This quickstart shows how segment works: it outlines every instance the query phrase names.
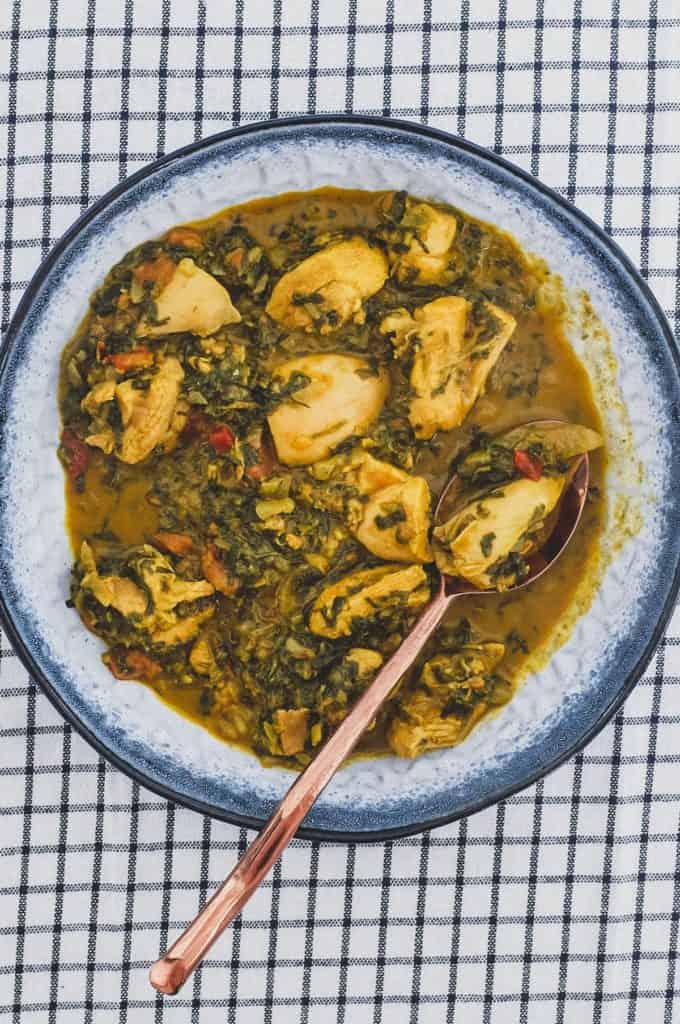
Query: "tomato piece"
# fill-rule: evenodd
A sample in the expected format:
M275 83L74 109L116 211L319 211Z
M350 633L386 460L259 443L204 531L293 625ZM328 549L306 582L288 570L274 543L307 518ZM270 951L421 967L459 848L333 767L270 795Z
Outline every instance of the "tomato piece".
M245 252L243 248L235 248L226 258L226 262L234 271L238 272L242 268Z
M189 553L193 550L193 542L191 537L185 534L166 531L159 531L152 536L154 544L166 551L181 557Z
M92 453L89 447L70 428L66 428L62 431L61 440L61 446L68 475L71 480L75 482L84 474L90 461Z
M104 357L103 362L112 365L118 372L123 373L133 369L138 369L147 367L153 364L154 360L154 355L147 347L139 346L130 351L109 355Z
M203 247L203 239L199 232L190 228L179 227L170 230L166 237L167 242L171 245L181 246L190 249L199 249Z
M205 579L213 585L217 591L227 596L231 596L239 590L240 582L229 574L225 568L219 556L219 551L216 545L212 543L208 543L203 550L201 560L201 566Z
M543 465L540 459L524 450L516 449L513 455L513 463L516 470L525 477L533 481L537 481L541 478L543 471Z
M189 440L193 439L206 437L215 427L214 421L209 416L199 409L192 407L189 412L183 433Z
M223 454L232 448L235 442L235 436L228 426L224 425L219 425L208 434L208 439L217 454Z
M162 287L168 283L174 274L176 266L174 262L166 255L162 254L155 259L146 261L138 265L133 271L133 276L140 285L151 284L156 284Z
M128 649L119 647L108 652L104 657L105 662L115 678L123 680L140 680L148 682L152 681L162 673L162 666L139 649Z
M257 451L258 457L258 461L249 466L245 471L247 476L251 479L258 482L267 478L273 473L275 466L275 462L273 452L270 444L267 438L263 438L263 431L258 431L256 436L252 436L247 439L249 444Z

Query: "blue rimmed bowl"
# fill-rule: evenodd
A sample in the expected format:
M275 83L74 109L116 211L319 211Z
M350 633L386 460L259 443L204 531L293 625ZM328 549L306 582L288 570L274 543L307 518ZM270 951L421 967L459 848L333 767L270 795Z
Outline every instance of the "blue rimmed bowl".
M130 776L169 799L238 824L259 824L292 781L287 771L262 767L254 757L225 745L166 706L141 684L116 682L101 662L101 644L65 606L72 557L64 527L63 475L55 455L59 424L56 394L60 351L86 312L89 296L110 267L135 245L179 222L205 217L224 207L258 197L328 185L374 189L396 188L446 201L509 230L526 249L543 257L562 280L572 343L589 371L604 418L610 459L601 579L593 601L548 663L531 675L509 705L480 725L460 747L405 761L395 758L354 762L338 774L309 815L306 835L338 839L378 839L417 831L466 815L526 786L579 750L607 721L643 672L672 609L679 582L680 520L680 387L677 350L657 302L628 260L594 223L537 181L492 154L444 133L392 120L340 116L285 120L228 131L179 151L135 174L94 205L65 235L36 274L8 330L0 366L0 610L3 624L23 662L61 712L100 752Z

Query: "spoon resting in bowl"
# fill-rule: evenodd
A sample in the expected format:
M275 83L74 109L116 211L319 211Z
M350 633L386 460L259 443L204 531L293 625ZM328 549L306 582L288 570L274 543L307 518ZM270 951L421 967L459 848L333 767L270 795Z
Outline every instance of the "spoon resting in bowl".
M150 985L163 994L176 994L222 932L237 915L281 855L319 795L351 752L403 675L408 670L455 600L464 596L497 593L498 587L481 589L460 576L453 576L439 569L439 580L433 597L421 613L411 630L316 756L294 782L266 824L221 886L187 929L150 971ZM535 548L526 557L526 574L514 584L504 586L505 593L525 587L547 572L568 544L578 525L587 495L589 479L589 461L587 452L572 460L559 500ZM434 516L436 523L452 503L461 487L461 479L456 473L448 482L439 499ZM527 429L555 428L559 421L543 420L522 425Z

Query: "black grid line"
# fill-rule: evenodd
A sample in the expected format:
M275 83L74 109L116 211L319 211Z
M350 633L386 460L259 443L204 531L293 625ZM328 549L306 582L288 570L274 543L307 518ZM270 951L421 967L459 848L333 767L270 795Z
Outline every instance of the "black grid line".
M573 917L573 906L577 837L579 833L579 811L583 770L583 755L580 754L575 758L572 796L567 842L568 846L565 879L564 906L559 959L559 979L557 993L556 1020L554 1024L564 1024L568 986L571 926Z
M305 933L304 958L302 962L303 972L301 999L301 1013L300 1024L308 1024L309 1019L312 972L315 959L313 954L314 944L314 934L317 899L317 885L319 873L319 843L314 841L311 845L307 913L307 922ZM339 1005L338 1010L338 1019L342 1015Z
M157 145L156 155L160 157L165 153L166 119L167 111L168 54L170 35L170 19L171 11L170 0L163 0L161 18L161 37L158 74Z
M538 883L538 862L540 847L544 785L542 781L537 784L533 820L527 890L526 928L520 1002L520 1024L527 1024L531 987L531 972L534 953L534 941L535 933L534 924Z
M484 1024L490 1024L494 1005L499 993L494 993L496 957L496 946L498 930L499 898L499 891L501 883L501 868L503 853L503 843L505 812L505 802L497 804L494 850L493 855L493 873L489 880L491 888L490 893L490 908L488 918L489 923L488 938L488 950L486 959L485 988L483 999L484 1012L483 1017Z
M573 25L571 41L572 53L571 80L571 111L569 137L569 162L567 192L569 199L573 202L576 196L578 149L578 114L580 95L581 63L581 54L582 0L575 0Z
M242 915L239 915L232 924L232 959L231 964L232 968L230 980L230 989L228 1002L229 1016L229 1024L236 1024L236 1017L238 1006L238 989L240 962L240 955L243 920ZM246 829L240 829L238 843L238 859L244 854L247 847L248 838Z
M664 661L664 649L663 645L658 648L656 656L656 684L654 689L650 719L649 743L646 768L644 798L640 825L642 841L639 845L638 870L635 903L635 924L633 932L633 947L631 957L631 979L630 983L631 999L628 1010L628 1024L634 1024L637 1013L636 1004L636 994L639 986L641 941L645 894L645 882L647 875L647 862L648 846L645 840L649 831L658 729L658 719L661 703Z
M295 25L281 25L281 36L306 36L309 31L309 21ZM585 29L610 29L614 16L610 18L584 18L581 25ZM218 38L233 36L237 30L234 25L211 25L206 30L207 34ZM534 30L535 19L508 18L505 26L511 30ZM622 29L648 29L649 18L627 18L617 19ZM394 33L412 33L421 31L422 21L395 21ZM271 35L271 25L256 26L247 24L242 31L245 37L265 37ZM471 31L482 33L496 30L498 21L475 18L470 27ZM385 26L379 21L374 22L362 22L357 29L360 34L381 35ZM172 33L179 38L190 38L196 34L196 24L175 24ZM441 20L433 22L431 28L434 33L449 32L458 28L460 21ZM573 27L573 18L551 17L545 20L545 27L553 29ZM102 23L99 32L105 38L118 38L125 32L120 26ZM50 32L47 28L24 28L21 35L28 40L45 38ZM140 37L154 38L162 32L158 25L140 25L135 30ZM656 17L657 28L674 29L680 27L680 17ZM323 26L320 31L325 35L343 35L347 26L340 22ZM85 29L71 26L60 29L60 36L66 39L79 38L85 34ZM3 28L0 32L0 40L11 38L11 31Z
M420 118L426 124L429 113L429 89L431 66L431 25L432 9L431 0L425 0L423 7L422 43L420 74L421 79L420 106Z
M676 898L673 902L671 913L671 920L670 941L668 945L666 987L664 1005L664 1024L672 1024L674 1004L676 1006L676 973L680 948L679 944L680 902ZM676 880L680 878L680 818L678 824L678 835L676 847L675 872Z
M103 834L106 767L104 760L100 758L97 771L97 807L94 820L94 854L93 861L89 929L87 953L87 977L85 991L86 1012L90 1020L94 998L95 967L97 962L97 943L99 900L103 857Z
M465 867L468 832L467 822L463 819L459 825L457 858L456 867L457 882L454 893L453 911L451 923L451 945L449 957L449 968L448 989L449 997L447 1009L446 1024L453 1024L458 984L458 967L460 952L461 929L463 917L462 913L463 881L465 877Z
M130 969L132 941L132 933L135 926L135 907L137 859L139 844L140 789L136 781L132 786L128 843L128 854L127 877L124 924L123 923L124 937L121 970L120 1005L121 1024L127 1024L129 1003Z
M90 193L90 159L91 143L92 91L94 71L93 57L94 53L95 29L95 5L88 5L83 72L83 119L82 152L80 156L81 168L81 210L85 209L89 203Z
M347 24L347 53L346 76L345 99L345 113L351 113L354 109L354 84L356 61L357 12L357 0L350 0L348 5Z
M352 910L354 887L356 848L353 844L349 844L347 850L347 858L344 885L344 901L342 925L341 950L338 992L338 1024L344 1024L347 999L347 986L352 918Z
M273 7L273 20L271 50L271 68L266 75L271 79L270 94L270 116L274 118L279 115L279 86L282 73L280 60L281 54L281 24L282 0L274 0Z
M458 61L458 113L456 125L459 135L465 136L465 113L467 94L468 48L468 37L470 29L470 0L463 0L461 6L459 35L460 33L460 47Z
M390 890L393 843L389 840L385 845L383 856L379 919L378 939L376 961L375 989L373 1023L378 1024L382 1021L383 993L385 978L386 942L390 901Z
M650 59L642 61L607 61L586 59L579 63L579 70L612 71L616 73L629 70L649 70L652 63ZM32 82L52 79L56 81L72 80L79 81L83 76L83 70L77 66L53 70L40 68L22 73L22 81ZM405 64L389 63L389 74L393 76L407 75L419 77L423 75L423 62ZM242 70L241 77L246 80L268 79L272 70L267 64ZM509 61L503 63L503 71L528 72L534 73L536 69L535 59L524 61ZM203 68L202 80L233 77L233 68L217 66ZM459 64L437 62L426 65L429 74L451 74L459 70ZM168 79L196 81L196 70L188 68L168 68ZM317 77L344 77L347 69L340 63L317 69ZM309 77L309 69L281 67L279 75L280 79L303 79ZM130 80L153 80L157 74L157 69L130 67ZM551 59L542 63L541 70L573 70L573 61ZM474 73L495 72L498 64L482 61L467 64L467 71ZM92 75L98 80L116 80L120 73L114 69L95 68ZM376 64L364 64L356 68L356 74L369 77L382 72L383 68ZM678 70L680 59L653 61L654 70ZM208 31L204 28L196 32L198 47L204 46ZM423 35L431 42L432 33L426 20L421 27ZM310 44L312 36L319 37L324 33L312 23L310 27ZM0 82L11 80L11 72L0 72ZM285 38L283 32L273 31L273 39ZM542 31L547 22L542 19L536 23ZM674 107L674 102L671 97L667 102Z
M7 125L7 176L6 189L8 202L5 219L2 289L2 320L1 325L3 333L9 321L11 297L13 225L13 209L11 201L14 194L15 174L16 124L18 80L19 35L21 9L19 0L14 0L12 12L12 27L11 38Z
M273 869L271 911L268 952L266 963L266 989L263 1003L264 1009L264 1024L272 1024L275 992L275 972L278 937L279 903L281 884L282 867L280 860Z
M503 150L504 100L506 64L506 56L505 47L507 20L507 0L499 0L499 13L497 27L497 58L495 71L496 75L496 101L495 106L489 108L488 113L495 113L494 136L494 151L501 154ZM468 76L472 73L474 65L469 63L466 67Z
M417 1024L420 1001L420 990L423 965L423 932L424 932L430 846L429 836L425 834L421 846L415 924L411 997L411 1009L410 1020L411 1024Z
M319 36L319 0L312 0L310 15L309 46L308 92L307 97L308 109L310 113L316 113L317 97L318 58Z
M196 38L196 52L194 78L195 82L194 127L194 139L199 140L202 136L202 126L204 99L204 83L206 75L205 60L206 14L206 4L201 0L198 5L198 16Z

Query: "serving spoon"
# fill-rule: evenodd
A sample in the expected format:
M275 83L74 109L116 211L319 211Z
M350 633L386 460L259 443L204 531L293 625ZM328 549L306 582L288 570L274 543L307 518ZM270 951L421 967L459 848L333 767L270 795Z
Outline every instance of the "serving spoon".
M459 597L498 592L474 588L466 581L440 573L439 584L435 594L399 647L381 669L342 722L310 763L296 779L265 826L248 848L224 882L181 936L151 968L149 977L152 986L161 993L175 995L222 932L237 915L286 848L317 798L354 747L400 679L412 664L454 601ZM545 573L563 551L576 530L586 499L589 480L589 456L584 453L574 465L561 498L553 528L541 548L529 559L530 573L505 593L526 587ZM461 482L455 474L445 486L435 509L435 523ZM556 420L539 420L524 425L537 427L554 424Z

